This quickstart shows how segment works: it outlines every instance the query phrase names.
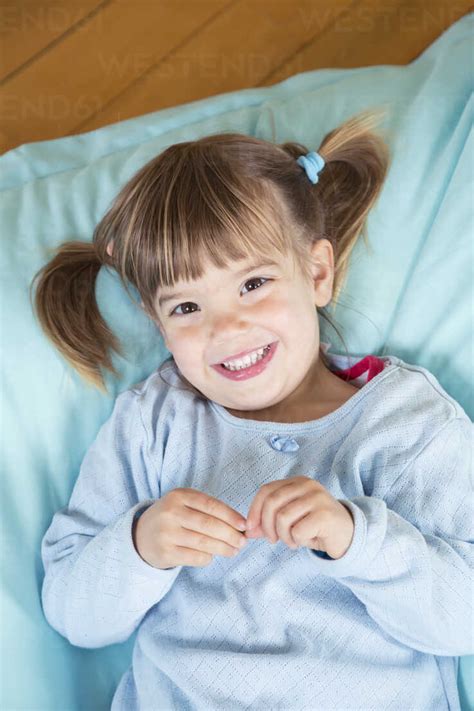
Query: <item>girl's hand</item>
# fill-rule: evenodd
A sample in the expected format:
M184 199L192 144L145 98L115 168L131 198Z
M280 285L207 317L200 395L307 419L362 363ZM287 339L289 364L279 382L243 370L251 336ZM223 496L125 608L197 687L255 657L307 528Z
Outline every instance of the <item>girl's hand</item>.
M233 556L248 542L245 536L240 532L245 526L245 519L236 511L218 499L191 488L176 488L154 502L137 520L132 534L135 547L141 558L151 566L161 569L166 569L180 565L202 567L208 565L212 560L214 555ZM238 530L241 523L243 528Z
M332 559L341 558L349 548L353 538L354 522L350 510L331 495L319 482L303 475L289 479L273 481L262 486L254 498L247 517L246 537L253 538L265 536L274 544L279 538L291 548L305 546L315 550L325 551Z

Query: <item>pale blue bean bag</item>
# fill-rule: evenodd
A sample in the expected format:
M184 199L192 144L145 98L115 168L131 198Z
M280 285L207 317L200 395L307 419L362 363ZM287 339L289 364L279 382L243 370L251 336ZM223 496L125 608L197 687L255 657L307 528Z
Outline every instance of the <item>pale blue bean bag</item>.
M126 358L113 357L121 380L107 376L108 397L84 383L47 341L33 315L28 292L33 275L51 256L49 250L69 239L91 240L94 227L121 186L139 168L168 145L220 131L236 131L279 142L297 140L316 150L325 134L351 115L372 107L385 107L392 160L386 184L368 223L369 252L361 239L353 253L348 281L333 315L352 354L394 354L406 361L427 367L473 419L472 245L473 229L472 45L474 18L473 12L455 23L410 65L309 71L270 87L233 92L135 118L82 135L20 146L0 158L2 222L2 402L5 407L2 419L1 531L2 561L0 708L4 711L96 711L109 708L114 689L130 661L134 635L126 643L95 650L76 648L50 628L43 616L40 596L43 574L39 545L55 511L67 504L84 455L102 423L108 418L116 395L147 376L169 355L155 326L133 304L114 273L102 268L97 281L98 306L125 346ZM463 657L459 667L459 689L463 711L474 705L473 657ZM345 352L334 331L321 319L322 340L333 344L333 352Z

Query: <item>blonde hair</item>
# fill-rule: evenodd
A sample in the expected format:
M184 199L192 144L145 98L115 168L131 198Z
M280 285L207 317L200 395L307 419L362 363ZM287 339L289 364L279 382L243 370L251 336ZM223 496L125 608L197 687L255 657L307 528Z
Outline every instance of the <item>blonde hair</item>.
M326 135L317 150L326 161L317 184L313 185L295 159L310 151L305 145L293 142L278 144L240 133L220 133L172 145L147 163L126 183L94 230L92 242L68 241L56 247L54 256L34 276L30 289L37 283L34 306L42 329L63 356L84 380L106 393L101 367L119 375L113 366L110 351L123 355L120 343L100 314L95 297L95 281L100 268L105 265L115 269L132 300L128 285L132 284L140 294L145 312L152 318L156 318L155 301L158 288L174 286L177 280L195 280L203 276L203 263L208 260L218 268L227 267L232 261L255 256L266 258L270 252L294 255L306 278L311 278L308 250L321 238L329 239L334 251L333 302L337 300L345 281L351 252L364 227L368 213L379 195L388 169L389 151L383 139L373 130L380 118L380 112L371 111L352 117ZM339 333L323 309L317 308L318 313Z

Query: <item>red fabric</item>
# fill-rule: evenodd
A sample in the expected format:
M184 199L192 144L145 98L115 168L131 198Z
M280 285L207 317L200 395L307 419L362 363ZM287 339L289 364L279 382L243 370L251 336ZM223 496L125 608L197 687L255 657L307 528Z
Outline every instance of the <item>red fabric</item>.
M335 371L333 373L345 381L349 381L358 377L367 371L368 371L367 382L369 381L384 369L385 365L384 360L372 355L368 355L356 363L351 367L343 370Z

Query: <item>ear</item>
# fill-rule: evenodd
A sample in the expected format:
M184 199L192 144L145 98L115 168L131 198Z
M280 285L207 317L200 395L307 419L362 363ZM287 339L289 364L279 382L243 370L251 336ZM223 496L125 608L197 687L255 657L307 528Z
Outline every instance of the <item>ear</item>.
M113 240L111 240L108 244L106 248L107 253L111 258L113 255Z
M334 254L332 246L329 240L325 239L320 239L311 247L311 254L314 294L314 302L317 307L325 307L331 300L333 291L334 273Z

